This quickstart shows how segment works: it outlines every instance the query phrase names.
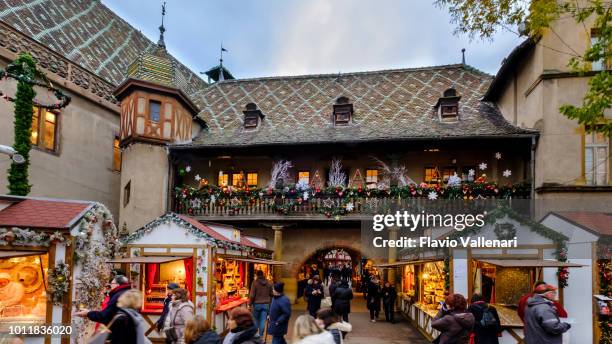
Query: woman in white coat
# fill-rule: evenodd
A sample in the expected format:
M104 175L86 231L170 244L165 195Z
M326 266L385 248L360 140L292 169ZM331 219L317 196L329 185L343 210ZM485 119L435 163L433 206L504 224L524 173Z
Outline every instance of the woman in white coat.
M334 339L331 333L319 327L315 320L312 316L306 314L298 317L295 322L294 327L294 344L335 344Z

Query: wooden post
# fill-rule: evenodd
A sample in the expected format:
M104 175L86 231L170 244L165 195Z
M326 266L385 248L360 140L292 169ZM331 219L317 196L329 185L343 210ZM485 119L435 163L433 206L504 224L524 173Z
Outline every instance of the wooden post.
M272 225L272 229L274 230L274 246L273 259L277 261L282 260L282 249L283 245L282 240L282 235L283 225ZM282 266L278 265L273 267L273 275L274 281L280 281L282 277Z
M397 260L397 249L394 245L390 245L388 255L388 263L395 263ZM392 285L394 285L396 280L396 268L391 268L387 270L387 281ZM398 228L394 226L389 228L389 241L393 241L397 240L398 232Z

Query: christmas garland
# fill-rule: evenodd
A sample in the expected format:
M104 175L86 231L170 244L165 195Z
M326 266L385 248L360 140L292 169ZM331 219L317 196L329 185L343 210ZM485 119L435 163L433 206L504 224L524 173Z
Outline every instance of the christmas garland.
M599 293L608 297L612 297L612 260L608 259L599 259L598 262L599 286L600 290ZM601 332L599 343L604 344L612 343L612 319L610 315L599 316L599 324Z
M52 295L52 300L55 305L62 305L64 300L65 294L69 292L70 280L70 270L68 265L63 262L58 262L54 268L48 270L48 293Z
M190 214L208 204L222 207L227 206L230 210L230 216L235 211L260 201L267 202L278 214L288 215L295 206L307 203L312 199L322 199L324 204L315 206L317 211L329 217L336 217L348 214L355 210L357 201L361 199L380 199L384 198L405 199L427 198L431 200L441 199L456 200L469 200L491 198L528 198L530 194L530 184L520 184L499 186L495 183L483 182L471 182L455 186L441 187L437 185L431 186L426 184L402 186L393 186L387 189L374 189L338 187L314 188L304 188L294 185L280 189L266 188L250 188L240 189L232 187L220 187L212 185L208 185L198 188L188 185L175 188L175 195L177 211Z
M72 242L58 231L51 233L27 229L23 229L16 227L11 228L0 228L0 245L27 246L36 246L47 247L55 243L65 243L68 247Z
M443 270L444 278L445 291L450 291L451 285L451 278L450 263L450 259L451 261L450 255L447 255L444 259L444 266Z

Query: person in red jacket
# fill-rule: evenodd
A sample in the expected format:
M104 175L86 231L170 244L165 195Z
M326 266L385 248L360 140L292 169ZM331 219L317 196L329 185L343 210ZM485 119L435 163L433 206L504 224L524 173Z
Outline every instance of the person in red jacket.
M102 310L106 309L110 300L110 295L109 295L111 288L110 284L109 284L105 286L104 293L105 296L101 304L101 306L100 310ZM96 323L94 330L95 331L97 331L101 323Z
M517 312L521 320L524 322L525 312L527 304L527 300L535 294L541 292L546 289L547 284L543 281L538 281L534 286L534 290L530 293L523 295L519 300ZM558 317L563 318L567 318L568 314L567 312L558 301L552 301L554 307L555 307Z

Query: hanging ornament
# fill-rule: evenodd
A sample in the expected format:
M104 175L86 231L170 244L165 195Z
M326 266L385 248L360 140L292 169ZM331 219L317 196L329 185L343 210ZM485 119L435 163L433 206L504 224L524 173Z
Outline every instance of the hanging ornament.
M479 164L479 169L482 170L486 170L488 165L487 164L486 162L483 162Z
M501 152L496 152L495 154L495 158L498 160L502 159L502 155Z
M502 173L504 177L508 178L510 177L512 173L511 170L507 169L502 172L504 173Z

